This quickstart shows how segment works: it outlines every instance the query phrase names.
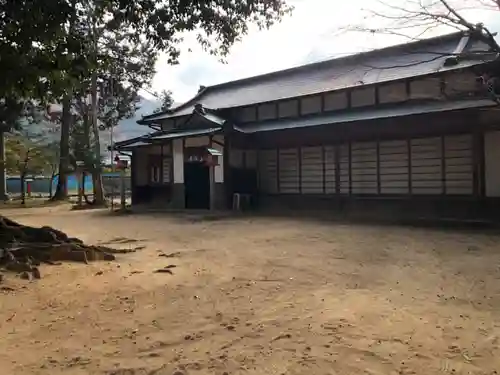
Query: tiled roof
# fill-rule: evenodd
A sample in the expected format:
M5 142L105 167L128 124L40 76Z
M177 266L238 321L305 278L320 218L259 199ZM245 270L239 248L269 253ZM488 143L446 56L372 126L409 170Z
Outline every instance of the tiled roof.
M210 128L202 128L186 129L178 128L170 130L162 130L153 132L140 137L137 137L115 143L113 149L125 151L135 149L133 148L149 145L156 141L162 141L170 139L184 138L186 137L213 134L222 131L223 127L226 122L226 120L207 109L197 106L196 106L191 113L184 125L188 123L193 119L200 121L205 125L210 125Z
M148 123L172 117L187 115L191 113L195 104L200 104L204 107L214 109L230 108L336 90L418 76L422 76L438 72L460 69L483 63L481 59L462 59L456 64L445 64L446 59L455 54L490 50L486 44L475 39L470 38L459 32L435 38L405 44L311 64L267 74L207 87L198 93L193 99L165 113L148 116L138 123Z

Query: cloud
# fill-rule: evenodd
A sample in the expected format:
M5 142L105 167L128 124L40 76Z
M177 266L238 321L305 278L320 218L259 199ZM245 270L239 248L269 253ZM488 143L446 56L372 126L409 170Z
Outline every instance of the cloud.
M366 17L367 13L363 9L374 10L378 2L371 0L352 0L345 2L330 0L291 0L290 3L296 7L294 13L269 30L259 31L254 28L238 43L234 45L227 59L227 63L223 64L202 50L197 43L194 35L187 35L183 43L179 65L169 66L165 55L160 58L157 65L157 74L153 82L153 90L159 91L163 89L172 90L175 100L183 102L194 96L201 85L211 85L274 71L326 59L387 46L406 41L404 37L381 35L372 35L365 33L338 33L342 27L368 21L371 27L377 27L376 20ZM472 22L484 22L494 30L499 29L498 12L487 12L478 9L465 12ZM404 7L405 0L392 0L392 1ZM443 29L433 30L434 34L447 32Z

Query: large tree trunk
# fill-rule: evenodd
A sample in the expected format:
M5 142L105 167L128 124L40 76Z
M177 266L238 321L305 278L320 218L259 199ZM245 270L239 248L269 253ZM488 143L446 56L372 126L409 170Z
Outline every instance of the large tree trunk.
M97 73L95 70L92 76L91 99L91 110L92 128L94 140L94 150L95 164L92 170L92 178L94 194L94 204L99 205L106 205L104 193L102 178L101 154L98 123L97 110Z
M72 123L71 106L71 97L68 95L63 98L63 109L61 127L60 150L59 173L58 181L55 193L51 199L54 200L66 200L68 197L68 193L67 180L69 171L69 151L70 131Z
M5 140L5 131L1 129L0 130L0 201L4 201L8 200L6 181L6 169Z
M21 193L21 204L24 205L25 205L26 201L26 185L25 187L26 179L26 173L24 170L21 174L20 178L20 182L21 186L20 185Z

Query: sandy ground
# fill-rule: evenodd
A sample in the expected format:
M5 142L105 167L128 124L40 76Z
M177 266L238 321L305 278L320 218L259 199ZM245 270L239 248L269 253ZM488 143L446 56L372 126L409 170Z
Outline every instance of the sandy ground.
M51 225L92 243L110 242L122 247L142 245L146 248L112 263L76 264L42 267L43 280L29 283L11 278L4 283L16 291L0 290L0 374L106 374L110 375L253 374L497 374L500 370L500 236L482 233L330 223L294 218L249 218L210 220L155 214L111 217L100 212L71 212L61 209L36 208L1 212L30 225ZM174 264L173 274L154 273L155 269ZM159 257L160 252L181 254L171 258Z

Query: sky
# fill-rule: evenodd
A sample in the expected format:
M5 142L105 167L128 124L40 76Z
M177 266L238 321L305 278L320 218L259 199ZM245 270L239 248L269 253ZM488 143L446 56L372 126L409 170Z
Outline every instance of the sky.
M239 42L233 46L225 64L221 63L214 57L205 52L197 45L194 35L186 35L181 48L181 57L178 65L170 67L165 56L161 56L157 64L157 73L152 84L151 91L172 90L176 104L185 102L195 95L201 85L206 86L261 74L327 59L378 48L382 48L392 44L403 43L409 40L402 37L349 32L339 34L339 29L346 26L369 22L370 27L378 27L372 18L366 18L367 10L382 10L381 5L375 0L351 0L347 1L321 0L288 0L295 8L292 14L269 30L259 31L254 28ZM465 13L473 23L482 21L494 31L500 31L500 12L490 12L476 9ZM451 31L442 29L433 31L434 34ZM406 0L390 0L396 2L404 4Z

